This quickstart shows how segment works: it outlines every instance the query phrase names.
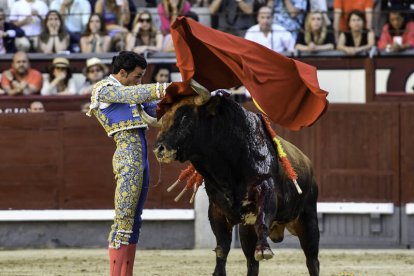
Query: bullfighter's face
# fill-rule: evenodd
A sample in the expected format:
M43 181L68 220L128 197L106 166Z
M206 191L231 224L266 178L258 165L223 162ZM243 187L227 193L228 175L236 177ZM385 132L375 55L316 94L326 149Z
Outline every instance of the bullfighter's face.
M127 86L132 86L140 84L143 76L145 74L146 70L138 66L133 71L129 73L127 72L123 69L122 68L119 74L120 78L121 79L117 79L121 82L122 85Z

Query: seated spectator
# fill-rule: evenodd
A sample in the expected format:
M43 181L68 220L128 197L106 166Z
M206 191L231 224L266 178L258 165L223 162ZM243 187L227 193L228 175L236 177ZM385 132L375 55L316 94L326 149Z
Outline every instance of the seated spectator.
M340 32L345 32L349 30L348 27L349 27L347 22L349 21L350 12L356 10L360 11L364 16L364 28L371 30L373 26L373 12L374 0L362 0L358 1L342 0L334 0L333 4L334 12L334 26L333 24L335 37L338 40Z
M42 30L42 21L48 11L48 7L43 0L21 0L20 1L14 2L12 6L11 5L10 18L9 16L10 21L18 27L22 28L25 33L26 37L30 40L30 47L29 51L36 51L38 47L37 40Z
M163 35L167 35L169 32L170 25L174 22L177 17L186 15L190 11L191 7L190 1L182 0L163 0L158 5L157 9L161 24L160 29Z
M245 31L253 25L254 25L253 15L253 4L254 0L213 0L209 7L210 14L213 16L217 16L218 23L217 28L222 31L235 35L240 36L244 36Z
M71 50L77 52L79 51L79 47L80 39L82 33L85 29L87 23L91 12L91 7L90 3L86 0L53 0L50 5L50 9L58 11L64 19L64 23L65 29L69 32L70 36L70 40Z
M414 22L408 22L406 15L398 11L391 11L388 15L388 22L384 26L382 30L380 38L378 42L378 48L381 50L385 50L391 52L399 52L414 47Z
M95 13L90 16L86 29L81 38L80 43L81 53L102 53L109 52L111 44L111 39L108 34L106 27L102 19L101 15Z
M95 7L95 12L101 15L104 21L110 37L112 38L112 50L116 51L125 50L125 39L128 32L127 26L128 26L130 19L130 14L129 5L127 0L97 0Z
M162 83L170 83L171 81L171 69L169 65L167 64L157 64L152 72L151 83L157 83L155 82Z
M129 5L127 0L98 0L95 5L95 12L101 15L104 20L107 29L112 40L111 50L116 51L120 51L125 49L125 41L128 31L127 27L130 20L130 14Z
M126 42L126 50L135 52L139 54L146 52L158 52L162 50L163 40L163 35L157 29L154 25L152 19L151 15L149 11L143 11L136 15L134 20L132 32L127 35Z
M273 23L277 24L283 27L292 34L294 41L296 41L297 36L298 32L302 29L303 22L305 17L305 15L307 8L307 0L275 0L274 4L273 13L274 14Z
M272 23L272 10L268 6L264 6L259 9L257 17L258 24L253 26L246 31L245 38L252 41L253 41L262 45L277 52L293 51L295 42L293 39L291 34L283 27L279 25Z
M335 41L334 34L328 30L327 26L325 22L325 18L321 12L311 12L306 15L304 32L299 32L295 47L297 49L300 51L309 52L316 52L330 50L334 50Z
M1 84L2 88L5 90L6 94L11 96L39 94L43 84L42 74L38 71L34 69L30 68L30 63L27 56L26 52L19 51L14 54L12 61L11 69L7 70L2 73Z
M75 95L77 90L76 89L75 83L72 77L72 73L69 62L66 58L60 57L56 57L58 58L53 59L52 65L49 69L49 75L48 79L44 83L41 92L42 95Z
M253 14L256 15L261 7L266 6L267 6L273 10L274 0L254 0L253 3Z
M18 50L16 50L15 41L16 38L24 37L25 35L24 31L23 30L12 23L8 22L5 21L5 14L4 9L0 8L0 39L2 39L2 41L0 41L0 54L9 53L14 53Z
M86 78L85 82L80 90L80 94L83 95L90 95L92 91L94 85L105 77L108 73L108 69L99 58L94 57L89 59L86 62L86 67L85 67L83 72Z
M365 18L363 13L359 11L355 10L349 14L348 24L350 31L341 33L338 40L337 49L343 51L348 55L356 55L365 52L369 51L375 44L375 36L373 31L364 28L365 24Z
M43 25L44 25L43 29L39 37L39 52L47 54L59 53L59 52L67 50L69 46L70 41L70 37L68 33L64 29L64 27L61 15L55 10L50 10L47 14Z
M31 103L29 109L28 107L28 112L31 113L41 113L45 112L45 109L43 103L39 101L35 101Z
M311 11L318 11L323 15L326 26L330 26L332 24L331 20L328 15L328 1L326 0L309 0L308 3L308 10Z

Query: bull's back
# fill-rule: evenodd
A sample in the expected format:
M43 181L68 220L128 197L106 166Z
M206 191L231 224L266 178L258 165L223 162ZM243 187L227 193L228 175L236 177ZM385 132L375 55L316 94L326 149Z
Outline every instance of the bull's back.
M299 149L294 145L282 138L278 137L280 140L289 160L298 176L298 183L302 190L302 194L298 193L291 179L290 180L283 168L281 161L279 161L279 172L276 183L276 195L278 199L277 202L277 214L275 220L282 223L286 223L297 218L303 210L306 204L316 204L316 201L310 199L313 198L312 194L318 191L316 190L314 178L312 164L309 158Z
M280 137L278 137L287 155L289 160L296 172L299 176L301 175L305 176L309 175L313 176L313 172L312 163L308 157L298 148L296 146Z

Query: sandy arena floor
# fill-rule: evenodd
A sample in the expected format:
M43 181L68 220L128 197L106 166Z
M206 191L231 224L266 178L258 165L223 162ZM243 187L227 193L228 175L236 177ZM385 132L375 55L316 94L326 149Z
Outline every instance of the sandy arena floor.
M43 250L28 250L0 251L0 276L41 275L108 275L107 252L103 249L45 249ZM395 275L402 276L409 276L414 275L414 250L333 250L325 249L320 252L321 270L321 275L344 276L360 276L364 275L377 276ZM137 253L134 275L145 276L195 276L211 275L214 268L215 257L211 250L142 250ZM260 275L290 275L295 276L308 275L302 251L293 249L274 250L275 255L273 259L261 263ZM245 261L242 251L238 249L232 249L228 259L227 271L229 276L246 275Z

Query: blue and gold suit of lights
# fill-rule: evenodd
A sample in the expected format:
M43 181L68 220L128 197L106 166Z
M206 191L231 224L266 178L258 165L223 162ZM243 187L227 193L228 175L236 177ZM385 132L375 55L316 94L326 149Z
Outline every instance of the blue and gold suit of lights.
M136 106L141 104L149 115L155 117L156 101L164 91L165 85L150 84L130 86L123 86L114 77L110 76L96 84L92 92L90 109L86 115L94 115L102 125L109 136L113 136L116 143L116 150L113 157L113 170L116 180L115 201L115 217L108 240L111 247L118 248L122 245L138 243L142 221L141 217L149 186L149 168L145 132L147 125L142 119Z

